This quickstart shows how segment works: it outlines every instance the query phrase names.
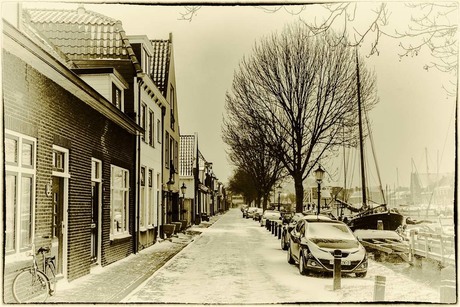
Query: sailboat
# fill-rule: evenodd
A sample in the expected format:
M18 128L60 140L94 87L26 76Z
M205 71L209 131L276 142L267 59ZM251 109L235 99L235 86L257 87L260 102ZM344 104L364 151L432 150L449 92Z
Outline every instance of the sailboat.
M373 207L368 204L365 173L363 139L363 124L362 119L363 115L361 99L360 86L359 64L358 59L358 53L356 48L356 62L357 84L358 106L359 141L360 157L361 185L362 184L361 190L362 194L362 207L358 210L352 210L356 212L348 219L344 219L348 225L352 230L363 229L378 229L380 224L384 230L395 230L404 224L404 216L395 209L389 209L386 204L386 203ZM344 202L341 202L343 206L346 206ZM382 191L382 195L384 196L382 188L380 188ZM384 198L383 198L385 203L385 197Z

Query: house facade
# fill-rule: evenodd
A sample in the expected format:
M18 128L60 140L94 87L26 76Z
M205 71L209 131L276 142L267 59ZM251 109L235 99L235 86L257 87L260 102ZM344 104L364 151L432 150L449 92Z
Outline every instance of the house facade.
M136 159L134 150L137 135L144 132L122 109L126 83L115 70L104 71L105 76L120 87L120 100L108 99L90 86L72 70L76 66L26 24L22 27L3 22L2 62L5 138L5 255L4 288L9 289L16 269L27 266L31 259L25 255L34 247L51 246L51 253L56 256L58 276L70 281L89 273L93 264L107 265L123 258L133 252L133 237L135 233L135 188ZM9 299L10 291L5 291L5 302Z
M164 210L162 204L162 187L163 155L164 114L168 104L166 100L153 81L152 74L152 60L155 53L153 46L147 36L143 35L137 35L135 36L127 36L129 40L137 59L139 60L142 72L137 74L134 84L134 108L138 124L145 129L145 133L139 142L139 167L138 198L139 208L138 212L139 238L139 249L147 247L155 243L157 238L159 229L164 222Z
M179 179L180 186L186 188L184 195L182 195L181 206L181 219L186 220L188 224L194 224L199 214L197 210L197 182L195 176L197 168L198 138L197 133L192 135L180 135L180 148Z
M179 174L179 134L180 136L178 117L177 90L175 76L175 71L172 33L169 38L165 40L151 40L154 51L152 62L152 79L162 94L166 99L167 104L163 114L164 131L162 143L163 143L163 174L162 197L164 205L164 212L163 222L168 223L180 220L180 190L178 172Z

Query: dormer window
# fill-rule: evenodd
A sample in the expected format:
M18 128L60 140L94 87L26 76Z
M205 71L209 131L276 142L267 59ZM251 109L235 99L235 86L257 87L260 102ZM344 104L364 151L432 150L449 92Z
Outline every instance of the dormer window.
M120 88L118 88L113 82L112 87L112 102L118 109L122 109L122 92Z
M72 69L80 78L92 87L98 92L106 99L118 109L124 112L124 90L128 89L128 84L115 68L111 67L99 67L95 68L80 68Z
M150 74L150 57L145 48L142 48L142 69L146 74Z

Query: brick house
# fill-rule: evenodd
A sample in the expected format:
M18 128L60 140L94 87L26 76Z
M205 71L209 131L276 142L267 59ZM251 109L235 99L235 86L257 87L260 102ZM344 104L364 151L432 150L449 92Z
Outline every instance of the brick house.
M30 264L30 258L25 256L32 246L52 246L52 252L57 258L57 269L60 277L69 281L90 273L90 268L96 263L104 266L126 257L132 253L135 245L135 231L136 137L145 131L124 112L123 104L128 83L115 68L102 69L98 72L113 83L106 83L106 90L112 90L111 94L103 95L91 87L78 76L75 63L58 48L26 23L13 26L4 21L3 32L2 57L5 155L5 200L4 301L10 301L11 281L15 274L15 270Z
M83 79L105 96L118 95L117 87L107 88L107 84L112 84L101 71L114 68L126 82L124 92L119 94L124 96L124 103L120 108L145 130L144 134L139 137L136 142L136 155L137 165L135 175L136 180L135 205L134 218L136 222L134 252L151 245L156 241L158 226L162 224L163 209L161 205L162 175L162 156L164 125L164 115L167 102L163 95L152 80L152 59L154 55L153 45L145 35L127 36L120 21L98 13L86 10L81 6L75 10L27 10L25 20L29 23L51 42L79 68L73 70ZM118 84L118 88L122 88L123 84Z

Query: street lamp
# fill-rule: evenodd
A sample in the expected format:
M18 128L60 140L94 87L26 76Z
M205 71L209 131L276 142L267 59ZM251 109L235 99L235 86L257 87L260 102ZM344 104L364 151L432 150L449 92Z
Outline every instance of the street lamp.
M172 191L174 183L174 179L170 178L171 179L167 182L168 194L168 201L169 205L167 207L167 211L169 212L170 207L172 212Z
M324 175L325 171L321 168L320 164L318 168L318 169L314 171L316 180L318 185L318 204L317 213L319 216L320 212L320 207L321 189L321 185Z
M183 183L180 189L182 194L182 209L184 209L185 199L185 195L187 187L186 187L185 183ZM182 213L181 211L180 213L182 218L183 218Z
M281 186L278 186L279 190L278 191L278 211L280 211L280 198L281 190Z

